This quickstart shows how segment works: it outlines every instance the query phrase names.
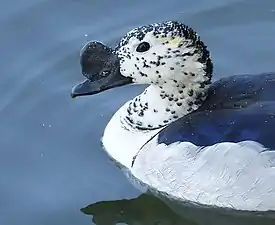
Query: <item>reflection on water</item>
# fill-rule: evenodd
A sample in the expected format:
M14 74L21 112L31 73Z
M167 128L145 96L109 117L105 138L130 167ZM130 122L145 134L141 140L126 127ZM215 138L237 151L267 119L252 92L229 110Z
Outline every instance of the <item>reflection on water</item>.
M143 194L138 197L134 199L125 200L109 201L98 202L90 205L80 210L85 214L93 216L93 222L97 225L111 225L119 223L125 223L129 225L166 225L170 224L177 225L197 225L197 223L182 218L178 215L174 213L171 209L158 199L152 196Z
M275 225L275 219L273 218L256 215L252 213L231 213L229 214L224 211L212 209L203 209L180 205L175 202L166 202L166 204L157 198L147 194L143 194L136 198L127 200L103 201L94 203L83 208L81 210L84 214L92 216L92 221L97 225L110 225L121 224L121 223L129 225L214 225L212 224L221 225Z

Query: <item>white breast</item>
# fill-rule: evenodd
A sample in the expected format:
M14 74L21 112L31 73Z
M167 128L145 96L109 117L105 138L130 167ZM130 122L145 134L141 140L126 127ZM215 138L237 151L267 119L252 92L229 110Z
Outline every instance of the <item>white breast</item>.
M257 210L262 211L271 210L275 210L275 152L271 151L267 151L263 152L264 148L260 144L250 141L235 143L222 143L203 148L200 148L191 143L183 142L174 143L168 146L164 144L157 145L156 138L155 138L139 152L136 158L132 171L133 175L138 179L157 190L168 194L173 198L189 201L211 206L226 207L242 210Z
M126 110L125 111L125 107L129 104L127 103L116 112L106 127L102 138L102 142L104 147L106 151L109 155L111 157L117 161L124 166L130 169L132 164L133 158L144 144L159 131L159 129L151 131L144 131L126 130L131 128L126 125L126 129L121 122L121 118Z

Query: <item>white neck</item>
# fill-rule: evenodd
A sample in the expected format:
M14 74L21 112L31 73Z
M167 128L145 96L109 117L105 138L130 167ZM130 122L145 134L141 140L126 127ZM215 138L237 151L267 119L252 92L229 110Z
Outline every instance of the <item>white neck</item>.
M124 120L132 129L151 130L161 128L183 116L197 109L205 98L206 94L205 88L200 88L198 83L194 83L193 87L190 83L186 88L184 84L180 84L172 82L167 82L162 85L152 85L148 87L145 91L136 97L127 104L127 109L122 116Z
M203 100L206 98L206 93L207 87L201 88L198 83L190 84L186 87L182 84L168 82L160 86L152 85L145 89L145 91L133 99L126 103L117 111L108 124L104 132L102 140L105 149L110 156L123 165L129 168L131 167L132 160L142 146L152 137L164 127L170 123L198 108Z

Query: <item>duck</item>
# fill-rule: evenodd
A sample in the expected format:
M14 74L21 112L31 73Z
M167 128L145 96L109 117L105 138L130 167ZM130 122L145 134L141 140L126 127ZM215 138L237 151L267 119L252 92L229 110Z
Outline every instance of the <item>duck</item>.
M143 184L172 199L207 207L225 208L241 211L275 211L275 205L275 77L274 73L230 75L212 82L213 64L209 50L195 30L180 21L167 21L140 26L131 30L124 35L114 49L98 41L88 42L81 51L81 60L82 74L87 78L72 88L71 97L94 95L123 85L143 84L147 85L143 92L124 104L115 112L105 128L101 141L107 154Z

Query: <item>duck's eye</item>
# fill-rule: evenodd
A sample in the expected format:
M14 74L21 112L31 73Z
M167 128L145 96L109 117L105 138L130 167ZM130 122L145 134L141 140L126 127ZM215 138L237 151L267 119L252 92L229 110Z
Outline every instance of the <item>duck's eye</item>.
M150 44L147 42L143 42L139 44L136 49L137 52L145 52L149 50L150 48Z

